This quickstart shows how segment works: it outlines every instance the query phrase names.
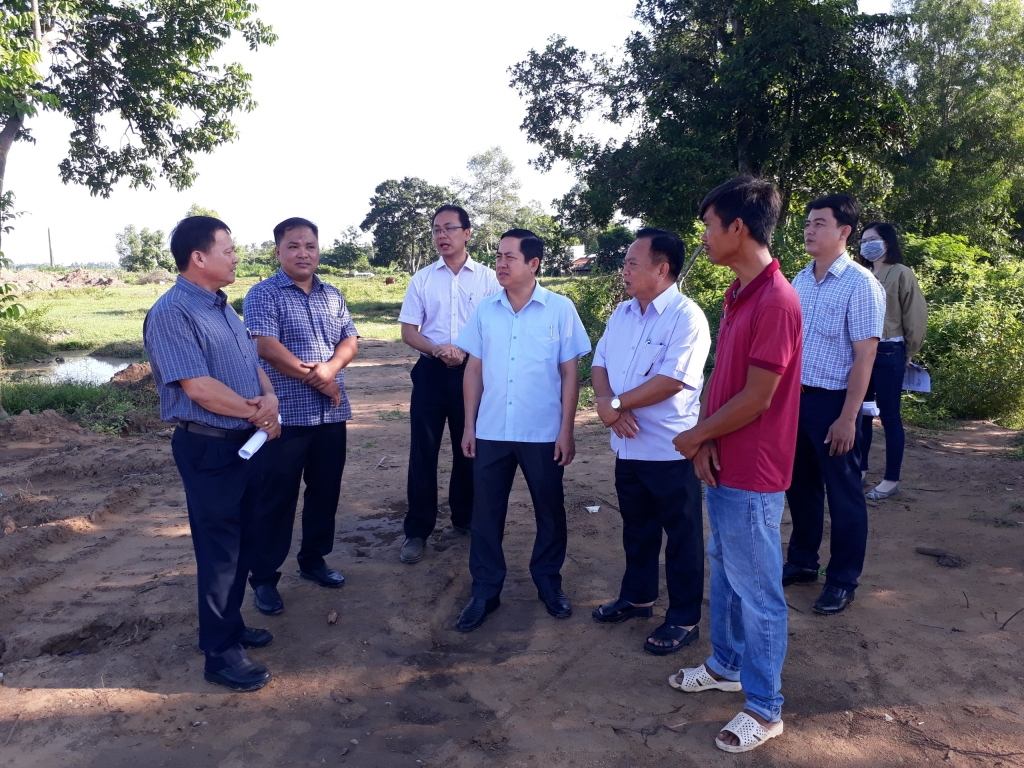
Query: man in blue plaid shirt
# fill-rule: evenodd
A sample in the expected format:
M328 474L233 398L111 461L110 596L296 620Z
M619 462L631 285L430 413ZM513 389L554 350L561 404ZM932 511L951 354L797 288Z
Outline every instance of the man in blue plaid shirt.
M273 229L280 272L252 287L245 298L243 316L247 327L256 338L261 362L278 395L283 426L281 439L269 445L264 490L256 521L258 541L250 579L257 609L268 615L280 613L285 608L277 587L281 568L289 553L301 479L305 479L302 520L302 540L297 557L300 576L328 588L341 587L345 577L327 566L324 557L332 551L335 531L335 520L346 453L346 421L353 416L345 390L343 370L357 354L357 332L341 292L314 275L319 263L318 227L304 218L290 218Z
M805 248L814 260L791 281L800 299L803 321L803 342L800 413L792 482L787 495L794 526L783 571L783 585L815 583L818 579L818 550L823 536L824 504L827 493L831 523L831 550L824 587L813 609L821 615L841 613L852 601L864 563L868 530L866 501L861 488L860 454L856 436L860 410L871 374L878 342L882 335L885 310L885 294L879 282L846 254L846 243L856 229L860 213L858 202L851 195L830 194L806 205Z

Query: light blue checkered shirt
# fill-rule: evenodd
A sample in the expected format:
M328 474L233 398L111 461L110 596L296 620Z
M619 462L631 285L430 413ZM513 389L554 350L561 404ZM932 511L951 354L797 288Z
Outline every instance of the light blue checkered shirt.
M143 329L144 342L160 397L161 419L169 422L190 421L221 429L238 430L253 428L245 419L213 413L191 400L180 385L181 380L209 376L219 381L244 398L249 399L261 395L256 344L241 320L229 304L223 291L210 292L179 276L175 284L157 300L146 316Z
M886 303L884 289L868 270L852 261L844 252L829 269L820 283L814 277L814 260L794 277L792 284L799 296L803 318L803 347L801 385L833 390L846 390L854 359L853 342L882 337Z
M308 295L280 269L275 275L253 286L244 298L243 313L245 324L253 335L277 339L300 360L309 363L329 361L341 340L358 335L343 296L337 288L322 281L314 275L312 289ZM336 408L330 398L311 386L278 371L265 361L260 361L275 389L279 402L279 410L284 426L314 426L345 421L353 417L344 384L344 370L339 371L335 379L341 390L341 402Z

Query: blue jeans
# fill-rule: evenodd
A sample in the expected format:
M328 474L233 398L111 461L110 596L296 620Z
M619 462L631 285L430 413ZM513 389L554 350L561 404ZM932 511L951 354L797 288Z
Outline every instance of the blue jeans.
M781 672L787 649L788 614L782 584L782 554L779 528L784 504L784 492L762 493L730 488L719 484L718 488L706 487L706 498L710 530L707 548L710 565L710 622L713 653L706 663L707 668L727 680L741 682L746 695L746 708L771 722L779 722L784 699L781 693Z
M906 362L904 342L884 342L879 343L873 368L872 377L864 400L875 400L880 412L880 418L884 431L886 451L886 463L884 479L893 482L899 482L905 444L905 433L900 410L902 390ZM872 440L872 417L864 415L861 419L861 471L868 471L868 456Z

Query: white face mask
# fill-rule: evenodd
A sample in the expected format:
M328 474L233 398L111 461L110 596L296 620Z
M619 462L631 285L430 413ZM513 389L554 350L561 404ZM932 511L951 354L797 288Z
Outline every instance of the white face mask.
M868 241L860 243L860 255L864 258L872 262L876 261L882 257L886 252L886 246L884 241L877 240L875 241Z

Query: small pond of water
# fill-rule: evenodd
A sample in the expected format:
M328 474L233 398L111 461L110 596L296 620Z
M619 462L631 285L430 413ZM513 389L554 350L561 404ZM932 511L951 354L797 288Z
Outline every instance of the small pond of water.
M64 362L32 363L13 366L4 370L1 377L12 380L58 383L71 381L95 384L102 384L108 382L114 374L128 366L130 362L123 359L102 357L92 357L82 353L63 353Z

